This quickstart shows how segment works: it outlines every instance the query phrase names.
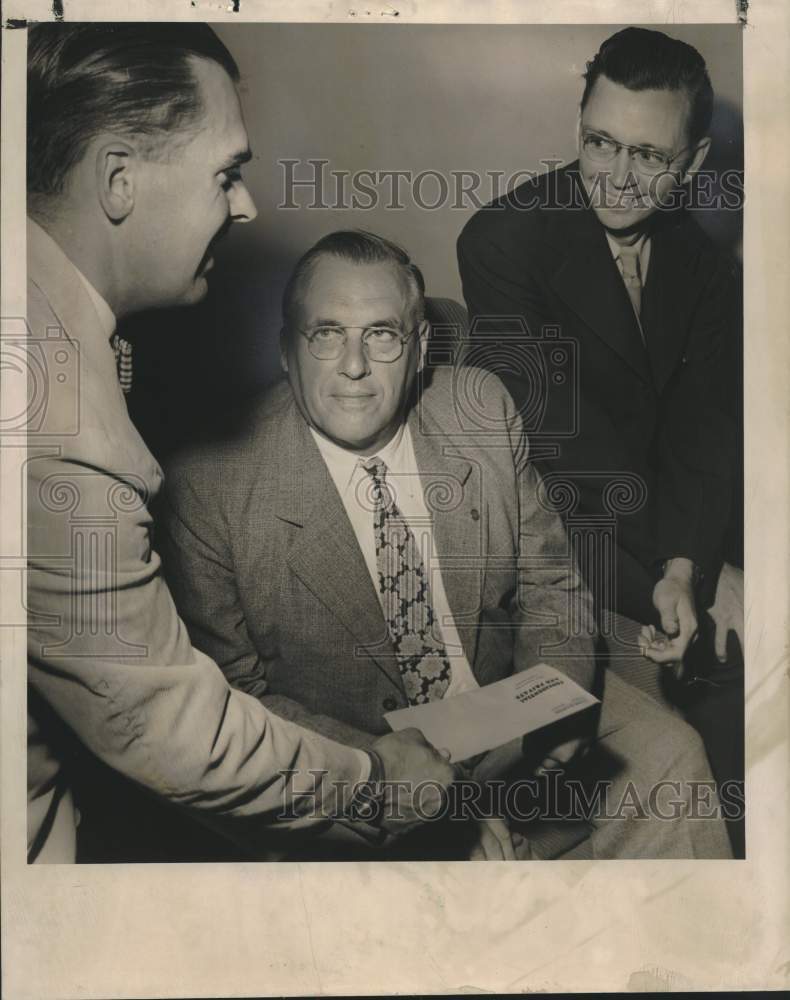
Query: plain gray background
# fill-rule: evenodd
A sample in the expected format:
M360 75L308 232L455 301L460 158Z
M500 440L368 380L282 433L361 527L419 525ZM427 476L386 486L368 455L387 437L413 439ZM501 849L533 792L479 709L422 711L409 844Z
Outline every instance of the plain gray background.
M378 186L379 204L371 210L280 209L286 195L282 160L299 160L295 176L311 177L308 159L329 160L325 170L370 171L436 171L451 181L452 171L503 172L505 179L525 170L540 171L542 160L575 160L575 128L585 65L606 38L623 26L221 24L214 27L240 65L243 108L254 156L243 172L260 214L253 223L235 227L219 247L209 295L201 307L139 318L130 329L137 351L132 411L154 450L163 452L191 435L229 402L278 374L277 346L282 288L295 261L316 239L337 228L368 228L402 244L424 271L429 294L461 299L454 242L475 207L453 208L452 199L435 211L419 208L406 184L401 187L403 209L388 209L389 187ZM742 86L741 29L736 26L683 25L663 30L696 46L705 58L717 97L713 128L714 146L705 168L742 169ZM698 212L702 224L724 248L740 258L741 212ZM421 191L424 201L436 201L439 191L436 179L427 179ZM486 179L477 195L484 201L502 192ZM312 201L309 192L299 188L290 196L303 207ZM334 201L333 182L326 193Z

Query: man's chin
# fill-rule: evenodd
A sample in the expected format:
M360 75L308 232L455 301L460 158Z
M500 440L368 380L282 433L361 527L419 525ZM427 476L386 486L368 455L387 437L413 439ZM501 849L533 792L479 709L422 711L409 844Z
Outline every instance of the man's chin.
M596 216L603 226L608 230L615 232L622 232L639 228L652 215L655 210L653 206L642 208L627 209L617 208L593 208Z
M198 274L184 294L179 304L183 306L194 305L202 301L206 296L208 292L208 282L205 275L199 275Z

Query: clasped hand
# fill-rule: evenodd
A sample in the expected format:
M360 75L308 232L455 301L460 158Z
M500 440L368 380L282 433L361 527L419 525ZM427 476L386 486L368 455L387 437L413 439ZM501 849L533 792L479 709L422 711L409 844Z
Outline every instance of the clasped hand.
M667 638L659 636L653 626L643 626L638 641L643 654L656 663L673 664L681 670L684 655L697 636L698 625L695 599L691 582L691 572L684 572L684 565L678 573L671 565L653 590L653 603L660 616L661 626ZM727 638L730 631L735 631L743 651L744 645L743 571L725 562L719 575L714 602L709 611L715 626L715 654L720 663L725 663ZM673 560L669 563L690 565L689 560Z

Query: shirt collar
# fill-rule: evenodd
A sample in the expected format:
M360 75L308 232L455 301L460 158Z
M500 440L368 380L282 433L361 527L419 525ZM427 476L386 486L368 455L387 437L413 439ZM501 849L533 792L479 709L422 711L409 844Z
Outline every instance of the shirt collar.
M98 315L101 326L109 340L115 332L116 324L116 318L110 307L106 301L82 272L73 262L70 262L83 284Z
M39 255L45 262L62 261L77 274L97 314L102 331L106 334L108 341L112 336L116 327L116 318L107 302L68 256L57 241L38 223L28 216L27 220L29 236L29 240L35 241L34 245L41 248ZM27 255L30 257L30 248Z
M619 258L622 247L608 232L605 232L606 238L615 261ZM645 245L647 238L647 234L643 233L629 246L635 247L640 256L644 251Z
M308 428L341 494L348 488L357 470L372 457L378 457L385 463L389 471L395 473L408 471L408 446L410 436L407 424L403 422L390 442L371 456L364 457L339 445L320 434L313 427Z

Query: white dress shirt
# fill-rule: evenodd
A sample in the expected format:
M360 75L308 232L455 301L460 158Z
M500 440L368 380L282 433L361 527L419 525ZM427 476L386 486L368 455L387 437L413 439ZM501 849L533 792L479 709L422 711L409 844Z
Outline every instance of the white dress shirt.
M651 242L649 237L642 235L633 244L638 250L641 281L643 286L646 282L650 256ZM607 231L605 234L611 253L617 264L622 277L622 265L620 257L621 244L616 241Z
M445 698L479 687L463 649L447 598L434 542L432 518L426 507L410 431L407 424L403 424L387 445L377 451L376 455L387 467L386 482L397 506L413 533L429 573L431 604L440 629L451 668L451 679ZM373 523L372 480L362 465L369 460L343 448L309 428L338 491L364 558L374 588L381 602Z

